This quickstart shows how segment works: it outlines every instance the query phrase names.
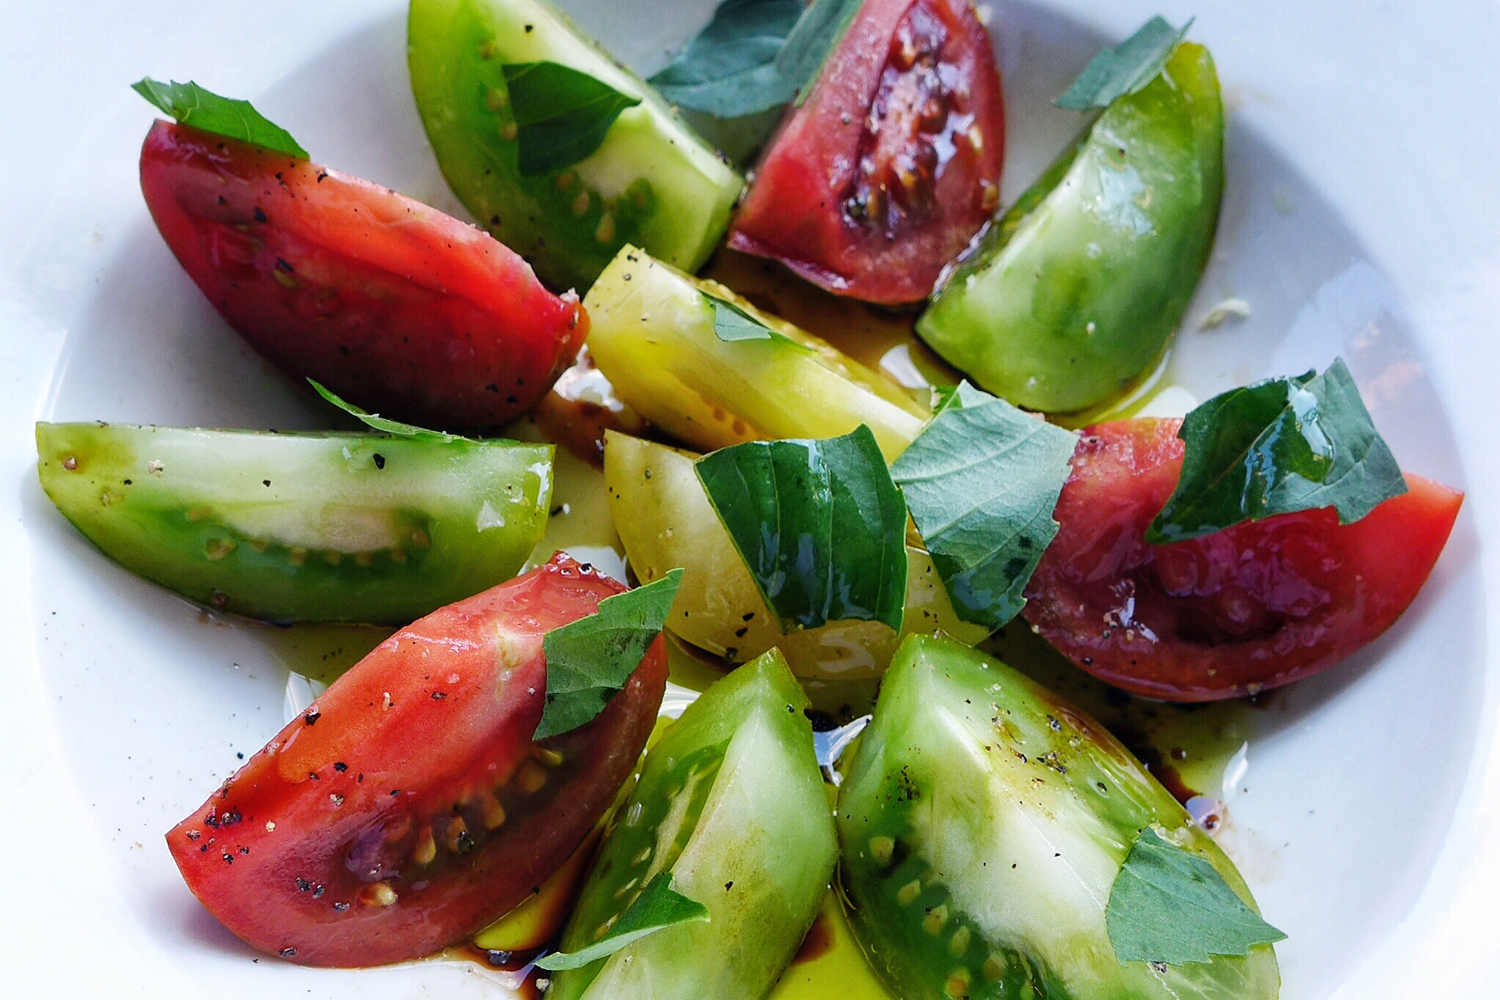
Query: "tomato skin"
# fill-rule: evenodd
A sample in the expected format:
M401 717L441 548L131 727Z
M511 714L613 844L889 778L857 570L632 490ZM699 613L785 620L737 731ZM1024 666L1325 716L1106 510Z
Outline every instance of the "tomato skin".
M266 357L293 377L313 377L364 408L431 427L462 428L496 425L528 409L569 364L587 334L587 318L575 293L555 297L542 286L523 259L482 231L375 184L252 145L160 120L146 137L140 164L142 190L156 224L181 264L227 321Z
M590 724L533 745L546 689L542 639L549 630L592 613L600 601L624 588L559 553L551 563L508 583L439 610L398 632L356 665L167 836L168 845L193 894L228 928L257 949L313 966L366 966L417 958L472 934L524 899L564 862L594 826L634 767L654 723L666 678L665 648L658 638L622 690Z
M37 424L38 481L62 514L118 564L207 607L276 622L333 621L401 624L513 577L545 531L551 497L552 447L491 439L412 440L365 433L227 431L106 424Z
M1406 610L1429 575L1451 531L1464 495L1408 473L1408 493L1384 502L1363 520L1341 526L1332 508L1285 514L1238 526L1201 538L1154 547L1145 541L1143 532L1177 486L1183 451L1178 419L1133 419L1095 425L1084 430L1054 516L1062 527L1028 586L1025 618L1053 645L1086 671L1113 685L1145 696L1180 701L1207 701L1258 693L1326 669L1379 636Z
M805 103L792 113L768 148L729 238L734 249L780 260L799 275L835 293L881 304L913 303L929 296L943 266L960 253L997 207L1004 138L1003 98L990 40L968 0L867 0L829 57Z

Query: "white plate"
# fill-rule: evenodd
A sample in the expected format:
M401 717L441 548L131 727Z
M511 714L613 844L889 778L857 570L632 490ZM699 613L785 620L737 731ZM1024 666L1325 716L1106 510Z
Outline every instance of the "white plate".
M181 272L153 229L135 184L136 154L152 114L125 86L144 74L196 80L224 93L249 97L325 161L455 211L417 122L406 81L402 3L69 2L9 5L1 68L8 100L0 178L0 508L0 619L11 642L0 706L0 842L8 869L0 932L9 995L354 996L493 995L487 982L460 967L433 964L356 973L308 970L251 956L192 901L166 854L161 834L280 726L284 670L252 630L226 629L98 556L52 509L36 485L30 422L42 418L286 427L318 422L299 395L231 334ZM1175 22L1197 13L1193 37L1212 46L1230 107L1228 194L1215 256L1183 335L1174 377L1198 398L1233 384L1348 357L1378 423L1404 465L1471 491L1450 547L1414 608L1385 638L1344 666L1298 686L1255 735L1227 843L1271 920L1292 935L1280 948L1286 999L1500 995L1495 898L1500 889L1500 764L1495 755L1500 666L1493 662L1500 460L1492 435L1500 296L1500 9L1492 3L1171 3L1162 12ZM1006 194L1012 198L1077 128L1077 119L1046 104L1104 38L1120 38L1156 9L1151 3L994 3L1010 115ZM633 65L649 70L705 19L713 0L573 0L581 21ZM1196 320L1228 294L1250 301L1252 317L1214 332L1196 332Z

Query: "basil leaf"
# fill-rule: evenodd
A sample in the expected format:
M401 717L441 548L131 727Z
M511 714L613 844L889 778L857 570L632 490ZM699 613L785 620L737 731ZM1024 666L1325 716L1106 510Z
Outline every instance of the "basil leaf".
M793 88L799 107L811 89L808 85L818 73L831 51L843 37L864 0L812 0L788 38L777 58L777 69Z
M596 717L637 668L651 643L660 633L681 581L682 569L674 569L660 580L601 600L595 614L550 631L543 640L546 665L546 693L543 713L532 739L538 740L580 727Z
M703 293L714 313L714 333L722 342L735 342L751 340L767 340L776 341L805 350L804 345L767 326L734 303Z
M171 82L165 83L146 77L131 86L137 93L180 123L215 134L251 143L306 161L310 156L288 132L263 117L248 101L226 98L211 92L190 81L186 83Z
M776 108L800 98L858 11L862 0L814 0L804 8L800 0L726 0L717 9L711 22L671 63L649 79L667 99L681 107L726 119L744 117Z
M1067 91L1052 102L1059 107L1080 112L1106 107L1118 98L1141 90L1160 73L1172 52L1188 31L1195 19L1190 18L1179 30L1174 28L1159 15L1149 20L1132 36L1118 45L1105 48L1095 56Z
M710 919L708 911L704 905L671 889L672 874L668 870L658 873L620 915L606 935L596 942L576 952L550 954L538 959L535 964L540 968L550 971L577 969L613 954L633 942L663 929L687 922L705 922Z
M1067 477L1077 435L1036 418L963 382L949 394L929 424L890 469L960 618L996 630L1015 617L1025 604L1024 590L1042 555L1060 528L1052 515Z
M717 9L711 22L667 66L649 78L667 100L679 106L723 118L739 118L788 104L797 89L778 71L777 58L804 9L801 0L726 0Z
M326 401L354 417L373 429L396 437L443 442L468 439L438 431L429 430L369 413L363 409L344 400L315 380L309 378L308 381L319 395Z
M518 169L522 176L536 176L580 162L598 149L621 112L642 103L640 98L625 95L584 72L553 62L509 63L501 67L508 89L510 107L518 130Z
M1393 455L1373 425L1343 359L1337 359L1323 374L1271 379L1216 396L1186 415L1178 434L1186 442L1182 470L1175 490L1146 532L1147 541L1161 543L1201 537L1239 523L1302 510L1334 506L1342 524L1361 519L1383 501L1407 492L1405 481Z
M714 312L714 332L722 342L736 342L750 340L770 340L775 338L776 333L752 317L735 304L705 294Z
M1106 909L1106 928L1119 964L1135 961L1161 962L1171 965L1209 962L1213 956L1245 956L1253 946L1283 941L1287 935L1266 922L1239 898L1209 862L1162 839L1152 828L1146 828L1134 844L1112 886Z
M854 619L880 621L899 631L903 614L907 572L905 542L907 511L869 427L862 425L847 436L825 440L789 440L746 443L725 448L700 458L694 468L768 606L780 619L783 629L819 627L829 621Z

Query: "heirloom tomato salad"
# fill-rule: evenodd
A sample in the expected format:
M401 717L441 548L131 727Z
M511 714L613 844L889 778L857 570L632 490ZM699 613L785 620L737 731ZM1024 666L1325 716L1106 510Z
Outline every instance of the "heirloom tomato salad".
M289 707L285 727L165 836L188 892L249 947L291 963L358 968L446 955L509 972L508 985L562 1000L857 997L866 1000L1261 1000L1278 996L1277 929L1215 838L1227 815L1213 794L1234 715L1374 641L1409 607L1442 553L1463 495L1400 469L1343 359L1224 391L1175 418L1132 416L1124 400L1161 366L1213 249L1225 178L1223 99L1210 49L1160 16L1098 55L1055 103L1078 114L1078 134L1012 204L1001 204L1006 108L988 12L959 0L723 0L708 26L644 80L542 0L411 0L408 25L409 82L438 167L469 215L461 220L322 162L248 104L186 82L134 84L163 116L145 129L139 172L146 207L177 260L230 327L347 430L304 432L39 423L39 478L58 509L110 558L213 612L287 625L355 623L369 653ZM892 346L906 362L900 382L880 360Z

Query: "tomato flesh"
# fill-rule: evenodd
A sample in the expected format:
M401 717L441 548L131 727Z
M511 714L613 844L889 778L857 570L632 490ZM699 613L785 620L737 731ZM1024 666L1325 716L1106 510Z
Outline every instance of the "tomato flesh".
M944 265L958 255L997 207L1004 134L1002 95L990 40L968 0L867 0L824 66L806 102L792 114L767 151L729 239L732 248L780 260L802 276L838 294L887 305L926 299Z
M169 847L192 892L232 931L257 949L314 966L365 966L417 958L472 934L520 902L562 865L595 825L634 766L653 726L667 676L664 646L658 638L628 682L596 719L581 728L533 743L547 685L542 641L547 631L593 613L599 601L623 590L619 584L560 554L549 565L437 612L398 632L355 666L167 836Z
M156 224L181 264L227 321L259 351L293 377L313 377L364 408L430 426L460 428L496 425L528 409L571 362L587 332L587 320L576 294L554 296L543 287L522 258L482 231L383 187L272 151L183 126L158 121L145 140L140 163L142 189Z
M673 723L646 755L639 782L617 814L561 939L562 951L576 951L603 937L655 877L669 871L675 889L709 909L709 921L679 925L631 943L611 956L552 976L547 1000L765 998L816 917L838 854L831 813L816 759L806 697L778 651L774 649L718 680Z
M1153 547L1143 533L1177 485L1183 452L1176 419L1134 419L1096 425L1083 431L1055 515L1062 528L1028 585L1025 617L1047 640L1085 670L1114 685L1148 696L1180 701L1204 701L1251 694L1307 676L1339 661L1386 631L1414 599L1445 545L1463 498L1458 492L1408 473L1408 493L1385 502L1360 521L1342 526L1331 508L1275 516L1192 540Z
M1105 915L1112 888L1134 840L1149 827L1210 864L1239 898L1253 907L1249 890L1227 856L1138 761L1093 719L1003 663L940 636L913 636L903 643L883 681L873 720L843 761L837 813L843 887L848 897L851 928L892 997L914 1000L1274 1000L1280 977L1272 948L1258 945L1248 955L1170 966L1116 960Z

